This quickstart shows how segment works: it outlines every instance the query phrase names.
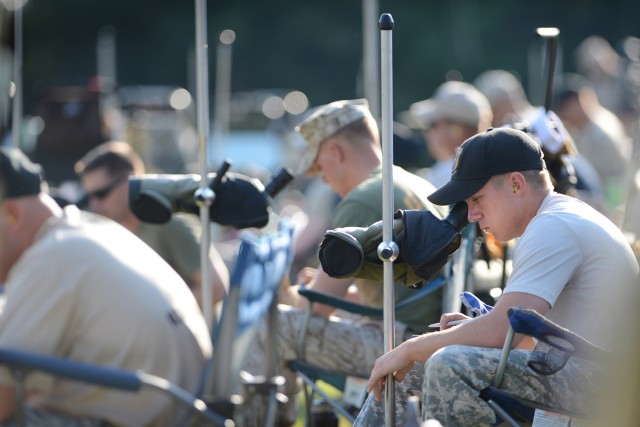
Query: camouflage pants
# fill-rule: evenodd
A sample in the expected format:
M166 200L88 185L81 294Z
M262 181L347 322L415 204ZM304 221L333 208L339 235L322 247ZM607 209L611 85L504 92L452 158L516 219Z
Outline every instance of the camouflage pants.
M466 346L450 346L435 353L426 363L423 371L413 368L401 383L396 383L396 425L403 425L403 419L406 408L407 390L415 389L415 383L424 377L422 414L423 420L437 420L448 427L492 426L496 421L494 411L478 396L481 390L491 385L500 356L501 350ZM591 393L598 382L599 370L594 363L575 357L570 358L565 367L554 375L544 376L537 375L526 366L530 351L516 350L511 352L502 387L516 396L553 407L561 404L565 409L586 414L590 406ZM354 425L371 427L384 426L384 402L378 402L370 394Z
M383 354L384 340L382 322L361 317L355 318L334 317L326 318L312 316L307 329L303 360L319 368L368 377L377 357ZM297 410L296 398L300 389L297 382L297 376L289 367L288 362L299 359L296 353L296 343L303 321L305 313L286 305L280 305L278 316L278 334L277 351L279 372L286 380L283 393L289 397L289 403L278 409L278 422L282 425L292 424L296 420ZM258 333L258 337L253 344L243 368L252 375L259 375L265 373L265 348L268 340L274 338L267 336L267 329L265 325ZM242 425L249 427L258 425L257 415L265 412L259 399L251 399L242 411ZM408 338L404 336L406 329L401 322L396 322L396 341Z
M108 427L109 423L87 417L79 418L66 415L42 409L35 408L29 405L24 405L23 415L24 424L19 424L15 418L4 423L0 423L0 427L15 427L21 425L28 427Z

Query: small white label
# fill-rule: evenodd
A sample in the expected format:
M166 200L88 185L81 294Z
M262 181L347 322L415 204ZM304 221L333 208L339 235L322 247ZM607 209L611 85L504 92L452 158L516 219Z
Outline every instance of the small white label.
M364 403L367 392L367 379L360 378L351 376L347 376L345 384L345 388L343 392L343 401L348 404L360 409Z
M569 416L562 415L553 412L536 409L535 412L532 427L568 427L571 420Z
M598 427L602 425L598 420L591 420L572 418L571 423L571 427Z

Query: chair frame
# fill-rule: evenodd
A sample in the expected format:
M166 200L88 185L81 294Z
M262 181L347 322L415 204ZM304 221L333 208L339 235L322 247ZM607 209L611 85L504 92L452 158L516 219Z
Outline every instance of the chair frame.
M542 341L558 351L568 353L568 358L575 354L593 361L601 362L609 358L609 352L591 343L580 336L552 322L534 310L521 307L513 307L508 310L508 316L510 324L493 381L491 386L481 391L481 396L494 411L497 416L512 427L520 427L522 422L531 424L536 410L548 411L567 416L571 418L587 419L588 415L575 413L562 408L555 408L519 398L501 389L505 371L509 362L509 355L513 345L514 338L517 333L527 335ZM554 373L561 369L563 365L549 370L549 372L541 375ZM532 367L531 359L528 364Z

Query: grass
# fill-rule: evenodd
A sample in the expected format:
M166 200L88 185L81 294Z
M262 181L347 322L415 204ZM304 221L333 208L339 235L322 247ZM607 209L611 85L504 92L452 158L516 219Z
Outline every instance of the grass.
M296 421L293 425L293 427L304 427L305 425L306 412L305 405L304 393L300 393L301 397L299 401L298 412L298 416ZM327 395L333 399L337 399L341 396L341 391L326 383L319 381L318 383L320 387ZM339 418L339 427L352 427L352 424L347 420L341 416Z

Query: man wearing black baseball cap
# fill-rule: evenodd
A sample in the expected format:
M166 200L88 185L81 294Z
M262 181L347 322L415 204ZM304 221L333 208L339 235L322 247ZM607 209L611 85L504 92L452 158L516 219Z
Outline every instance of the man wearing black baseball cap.
M487 132L479 134L469 139L458 148L452 168L452 176L449 182L430 195L428 200L440 205L450 204L467 199L479 190L494 176L516 171L539 170L545 169L545 165L540 147L534 140L521 131L506 128L495 130L491 127Z
M458 151L450 181L431 195L429 200L437 204L450 204L465 200L468 205L468 219L501 241L518 238L513 259L513 270L502 295L490 313L456 326L448 326L450 321L469 318L461 313L443 314L440 324L441 330L419 336L405 342L376 361L367 386L376 399L369 398L354 426L384 426L384 412L379 401L388 374L395 375L397 406L406 403L405 386L420 380L416 369L410 370L416 360L425 364L423 387L423 418L439 420L445 426L491 426L497 421L494 412L479 396L479 392L491 384L508 327L507 312L510 307L519 306L536 310L554 322L581 335L590 341L610 350L615 348L614 328L622 301L630 298L637 286L638 264L622 232L604 216L577 199L554 192L539 145L527 134L518 130L500 128L487 130L466 140ZM540 376L526 367L529 350L515 350L503 385L516 396L552 407L559 406L578 413L590 413L592 393L601 379L593 363L579 357L571 357L563 369L551 376Z
M16 350L134 371L140 369L165 378L192 392L197 389L201 372L212 351L208 328L192 293L176 272L149 247L119 224L101 216L80 211L72 205L61 208L47 193L40 166L34 164L18 149L2 147L0 151L0 283L4 284L5 305L0 309L0 348ZM158 393L123 393L78 382L42 376L34 372L25 383L29 398L23 407L23 419L25 427L60 427L116 425L155 426L177 425L180 412ZM13 378L4 367L0 372L0 426L15 426L16 395Z

